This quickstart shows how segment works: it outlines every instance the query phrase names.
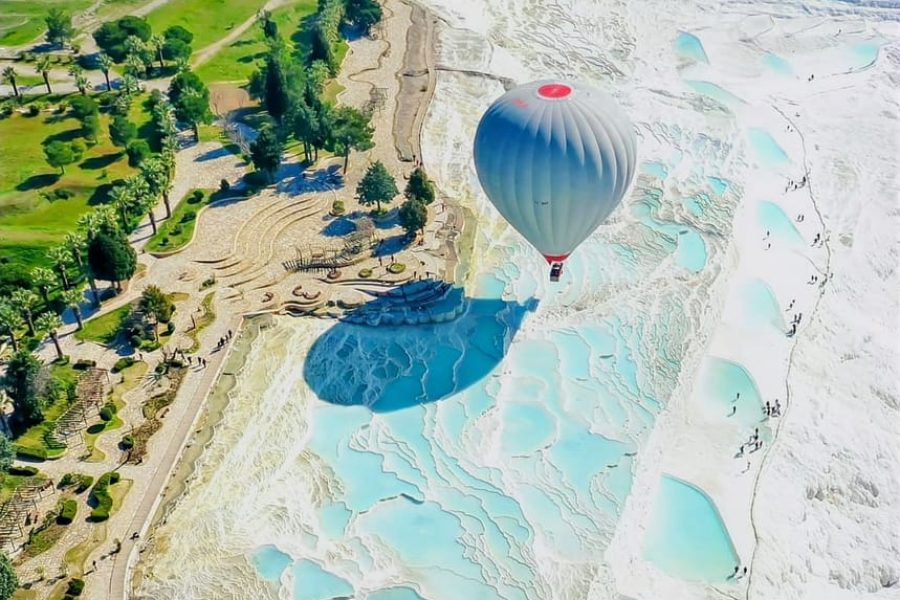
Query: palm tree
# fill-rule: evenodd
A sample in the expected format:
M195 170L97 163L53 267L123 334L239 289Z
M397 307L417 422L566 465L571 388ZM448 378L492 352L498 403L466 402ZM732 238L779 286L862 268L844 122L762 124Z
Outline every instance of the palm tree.
M128 227L128 212L133 202L130 194L130 190L124 185L117 185L108 193L112 204L119 210L121 228L126 231Z
M151 45L155 48L159 62L161 70L165 68L163 57L163 52L164 40L161 36L157 35L152 35L149 41Z
M43 78L48 94L53 94L49 82L49 73L52 67L52 64L49 56L43 56L36 62L36 68Z
M56 349L59 360L63 360L64 356L59 343L57 330L62 324L60 316L53 312L45 312L38 316L36 323L39 330L47 332L51 338Z
M82 254L85 243L85 237L79 233L71 233L66 235L64 244L71 254L76 263L76 264L80 269L83 265L83 259Z
M28 326L28 333L33 336L35 333L35 327L33 317L33 313L39 300L38 295L28 289L16 289L10 296L13 306L19 310L25 317L26 322Z
M83 323L80 309L80 305L84 298L83 293L79 290L73 288L63 292L62 297L67 306L71 307L77 322L77 329L80 330L83 328Z
M112 58L105 53L100 52L99 57L98 61L100 68L104 75L106 81L107 91L111 91L111 87L109 77L109 73L113 66L113 62Z
M122 78L122 86L125 93L130 95L136 93L140 90L140 85L136 77L128 73L126 73Z
M166 211L166 219L171 218L172 213L170 204L169 193L171 189L172 182L171 175L171 169L165 157L155 156L144 161L141 165L142 174L150 189L151 194L155 197L162 196Z
M0 328L5 334L9 336L14 353L18 351L18 345L16 336L16 332L24 325L24 320L16 307L6 300L0 300Z
M57 246L50 249L47 254L48 257L53 264L59 274L64 289L68 290L70 286L66 269L70 262L71 258L69 250L64 246Z
M83 69L78 64L73 64L68 71L69 75L73 77L75 82L76 87L82 95L86 95L89 83L87 78L85 77Z
M16 98L20 97L19 96L19 91L17 85L17 74L15 70L12 66L9 66L4 69L2 73L3 79L9 83L12 87Z
M133 176L126 181L130 194L135 200L135 204L143 210L146 210L150 219L153 234L156 235L157 231L157 224L155 218L154 210L158 197L152 193L147 181L141 176Z
M32 283L40 293L45 305L49 304L49 291L56 282L56 276L51 270L44 267L36 267L31 271Z

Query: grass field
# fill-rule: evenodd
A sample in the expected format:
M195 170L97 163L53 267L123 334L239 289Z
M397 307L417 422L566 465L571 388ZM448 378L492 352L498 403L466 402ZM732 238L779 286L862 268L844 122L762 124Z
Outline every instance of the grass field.
M255 25L230 44L224 47L208 61L196 69L197 74L207 83L228 82L245 83L256 69L267 49L260 27ZM317 5L316 0L300 0L292 4L273 11L273 17L282 36L288 38L299 29L301 20L315 12Z
M101 130L98 144L87 149L80 163L67 166L64 176L46 163L42 144L48 139L72 140L79 137L79 124L74 118L43 112L33 117L16 113L0 121L0 204L0 254L10 261L29 268L38 264L46 264L45 253L48 248L59 243L75 228L78 218L96 204L104 201L109 184L134 172L120 148L113 146L108 138L108 116L101 113ZM136 99L132 107L132 119L139 127L150 119L144 111L142 99ZM64 200L49 200L41 193L49 193L62 188L72 193L72 197Z
M93 0L0 0L0 46L15 46L32 41L43 33L46 28L44 19L48 10L53 7L60 7L74 15L82 11L93 4Z
M228 35L229 31L242 23L252 16L265 4L265 0L172 0L145 16L155 33L161 34L167 28L174 25L180 25L191 31L194 35L192 46L195 52Z
M197 219L197 214L201 208L210 203L216 190L205 189L200 191L204 194L200 202L192 203L188 202L196 190L189 190L184 198L177 205L170 219L164 221L160 224L157 234L147 241L146 248L152 252L168 252L182 248L191 240Z
M105 314L92 318L84 323L84 328L73 335L80 341L90 341L106 345L112 343L118 334L122 321L131 313L131 305L127 304L123 306Z

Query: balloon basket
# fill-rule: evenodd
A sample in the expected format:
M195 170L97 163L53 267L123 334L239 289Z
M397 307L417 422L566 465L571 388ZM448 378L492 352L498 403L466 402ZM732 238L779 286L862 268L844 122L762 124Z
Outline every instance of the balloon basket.
M563 263L552 263L550 270L550 282L558 282L563 269Z

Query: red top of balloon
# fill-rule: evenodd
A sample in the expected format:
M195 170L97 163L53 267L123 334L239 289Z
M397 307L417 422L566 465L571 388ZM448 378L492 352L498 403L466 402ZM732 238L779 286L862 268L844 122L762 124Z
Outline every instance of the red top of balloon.
M560 99L566 97L571 94L572 89L569 85L554 83L544 85L538 88L537 92L540 97L551 99Z

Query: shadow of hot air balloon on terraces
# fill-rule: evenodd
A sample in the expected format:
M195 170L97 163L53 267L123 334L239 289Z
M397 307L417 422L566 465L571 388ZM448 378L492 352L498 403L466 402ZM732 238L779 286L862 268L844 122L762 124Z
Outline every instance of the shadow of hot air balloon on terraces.
M333 404L367 406L374 412L388 412L441 400L462 391L487 376L502 360L528 312L537 308L536 298L523 303L483 298L465 298L462 289L441 281L424 280L406 284L383 294L356 310L327 331L312 345L304 365L304 378L319 398Z

